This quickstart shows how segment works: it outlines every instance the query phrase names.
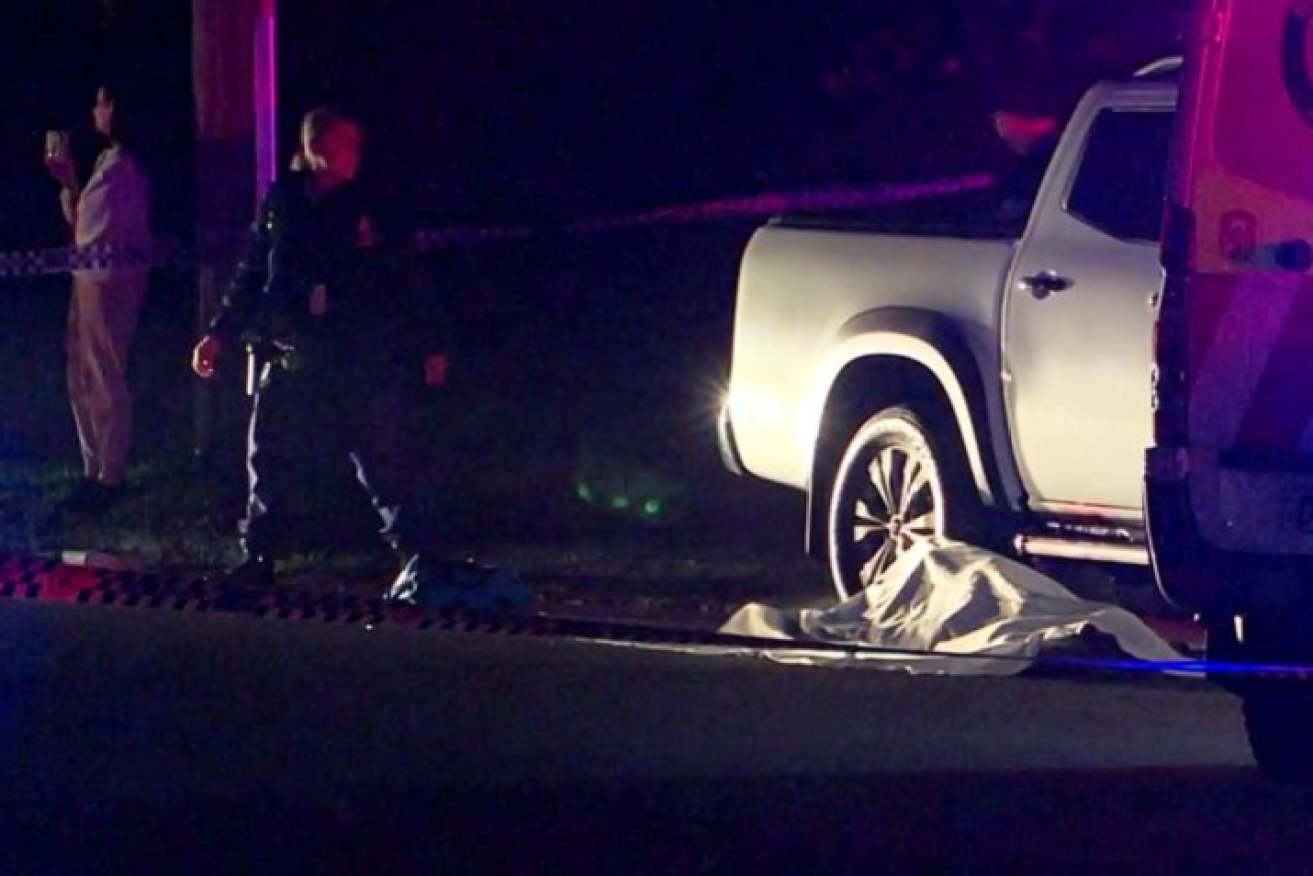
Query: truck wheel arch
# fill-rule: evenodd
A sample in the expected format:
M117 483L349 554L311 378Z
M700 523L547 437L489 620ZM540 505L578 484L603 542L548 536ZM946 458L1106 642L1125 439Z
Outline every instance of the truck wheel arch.
M871 311L854 318L837 333L829 349L814 398L819 400L817 427L809 477L807 547L814 556L823 553L825 509L838 460L853 430L879 409L895 403L937 404L945 408L956 428L974 481L985 506L998 506L1006 496L994 454L989 417L981 371L960 330L944 315L916 308L890 307Z

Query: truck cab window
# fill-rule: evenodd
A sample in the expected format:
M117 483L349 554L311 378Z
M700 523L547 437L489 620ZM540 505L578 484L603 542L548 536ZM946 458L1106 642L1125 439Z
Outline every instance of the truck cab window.
M1173 113L1164 111L1103 110L1091 127L1084 154L1066 205L1067 212L1109 235L1126 240L1157 242L1160 232Z

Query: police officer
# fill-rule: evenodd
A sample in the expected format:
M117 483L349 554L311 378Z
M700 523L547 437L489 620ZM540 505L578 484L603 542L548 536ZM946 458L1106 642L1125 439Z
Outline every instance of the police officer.
M199 377L212 378L219 360L244 344L254 357L255 397L248 434L248 502L241 530L244 559L228 576L243 584L263 586L273 583L273 558L286 541L289 515L306 485L333 473L324 467L352 465L382 521L382 534L390 545L413 560L406 566L413 571L419 534L410 489L416 478L402 445L407 431L397 423L413 400L407 386L423 381L434 387L446 381L447 358L409 344L414 325L426 323L412 299L404 249L386 238L377 215L356 180L362 153L362 127L339 111L325 108L309 112L302 121L301 151L293 171L272 186L253 225L249 249L208 330L193 350L192 368Z

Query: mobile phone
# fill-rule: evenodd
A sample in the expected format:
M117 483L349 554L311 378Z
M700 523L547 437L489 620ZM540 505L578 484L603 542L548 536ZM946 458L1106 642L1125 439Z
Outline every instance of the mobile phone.
M70 157L69 136L68 131L56 130L50 130L45 132L45 147L44 152L46 160L53 160L68 161Z

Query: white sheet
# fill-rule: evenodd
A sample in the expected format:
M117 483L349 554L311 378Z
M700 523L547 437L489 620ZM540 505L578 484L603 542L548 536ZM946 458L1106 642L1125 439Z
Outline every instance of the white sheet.
M870 661L909 672L962 675L1008 675L1022 672L1045 650L1074 644L1090 628L1111 637L1124 654L1143 661L1170 662L1186 660L1138 618L1120 607L1080 599L1057 582L1024 565L982 549L956 542L925 542L902 555L871 588L835 606L787 611L760 604L745 605L722 628L722 632L786 640L795 644L822 642L929 653L919 657L862 650L851 655L830 651L779 651L771 655L782 661L811 663L836 659Z

